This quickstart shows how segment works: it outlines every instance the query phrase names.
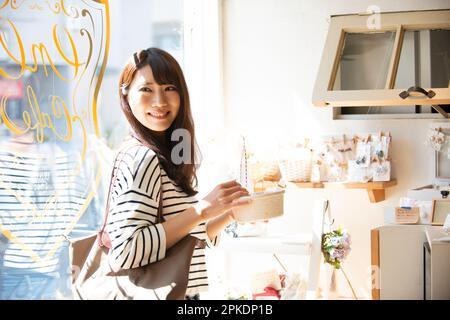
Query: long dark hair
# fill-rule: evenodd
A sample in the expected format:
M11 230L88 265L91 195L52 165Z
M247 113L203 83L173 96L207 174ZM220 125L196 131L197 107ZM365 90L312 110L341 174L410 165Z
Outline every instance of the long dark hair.
M180 66L177 62L169 53L157 48L150 48L134 54L129 60L125 66L120 76L119 85L119 92L121 108L127 119L132 129L132 135L142 143L152 149L156 154L160 163L170 178L189 195L193 195L197 193L195 189L197 184L196 167L197 155L194 125L191 113L189 95L184 76ZM151 67L155 80L159 84L170 84L176 86L178 92L180 97L180 107L177 115L170 127L166 130L163 138L158 137L153 131L143 125L134 117L126 97L126 93L137 71L147 65ZM185 129L191 134L191 158L189 163L174 164L171 158L171 152L177 141L170 141L173 131L180 128Z

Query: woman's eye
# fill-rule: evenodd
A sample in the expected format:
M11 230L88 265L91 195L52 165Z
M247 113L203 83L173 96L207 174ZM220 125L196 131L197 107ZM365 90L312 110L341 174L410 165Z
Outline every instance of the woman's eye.
M170 86L166 88L166 91L177 91L177 88L174 86Z
M140 90L140 91L147 92L152 92L150 88L146 87L142 87Z

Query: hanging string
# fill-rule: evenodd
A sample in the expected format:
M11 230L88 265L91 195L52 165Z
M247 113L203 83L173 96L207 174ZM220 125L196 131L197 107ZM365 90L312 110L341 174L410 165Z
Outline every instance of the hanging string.
M247 155L245 142L245 138L246 137L242 136L243 144L241 156L240 171L240 182L242 186L243 184L245 188L248 189L248 182L247 163ZM244 173L244 178L243 176Z
M330 203L329 200L325 200L324 208L323 212L322 229L322 234L326 233L331 231L331 227L334 223L334 220L331 215Z
M352 292L352 294L355 300L358 300L357 296L353 287L350 281L343 268L341 267L340 269L342 272Z

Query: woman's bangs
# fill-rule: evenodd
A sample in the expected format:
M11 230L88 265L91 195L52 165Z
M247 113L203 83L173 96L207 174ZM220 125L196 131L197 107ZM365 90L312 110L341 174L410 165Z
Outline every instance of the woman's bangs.
M155 55L151 58L153 59L149 59L149 64L152 70L155 81L160 85L175 85L180 91L180 82L177 76L178 75L178 71L174 65L162 57L163 56Z

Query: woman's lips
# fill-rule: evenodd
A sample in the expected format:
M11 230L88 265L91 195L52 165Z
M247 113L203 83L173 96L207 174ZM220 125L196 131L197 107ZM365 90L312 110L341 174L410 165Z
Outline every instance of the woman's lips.
M146 113L151 116L153 118L160 120L162 120L167 118L170 112L171 111L151 111Z

